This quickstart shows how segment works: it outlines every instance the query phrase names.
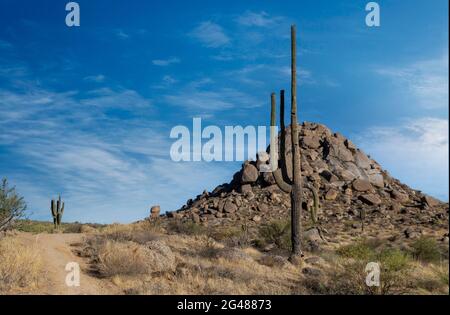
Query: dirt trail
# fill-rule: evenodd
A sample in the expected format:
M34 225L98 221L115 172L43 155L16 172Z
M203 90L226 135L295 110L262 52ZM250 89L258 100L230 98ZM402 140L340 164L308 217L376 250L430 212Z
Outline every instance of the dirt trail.
M75 255L72 251L77 243L82 242L83 234L40 234L34 235L26 233L22 233L18 237L29 244L34 243L40 251L43 259L45 272L45 279L41 284L37 294L76 295L94 295L117 294L116 290L112 284L105 280L96 278L88 274L88 267L83 259ZM75 262L79 264L80 268L80 287L70 287L66 285L66 277L70 271L66 271L66 265L70 262Z

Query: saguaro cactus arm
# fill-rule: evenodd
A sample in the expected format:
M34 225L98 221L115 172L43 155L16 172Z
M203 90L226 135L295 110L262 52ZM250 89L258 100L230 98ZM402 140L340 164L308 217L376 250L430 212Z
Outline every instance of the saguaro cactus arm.
M51 202L51 211L53 219L54 224L56 227L57 223L57 210L55 200L52 199Z
M291 184L285 181L282 175L283 169L286 169L285 165L286 165L284 150L284 146L282 144L281 157L281 168L277 168L273 173L274 178L276 183L281 190L287 193L291 193ZM276 118L276 100L275 93L271 93L271 127L276 125L275 116ZM281 133L281 143L285 142L284 123L285 122L281 123L282 128ZM280 121L283 121L284 116L283 112L284 110L283 105L280 112Z

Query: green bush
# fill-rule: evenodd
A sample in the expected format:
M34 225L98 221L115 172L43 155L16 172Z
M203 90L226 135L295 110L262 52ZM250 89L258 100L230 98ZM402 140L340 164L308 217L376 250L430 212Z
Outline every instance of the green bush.
M10 187L6 178L3 178L0 184L0 232L12 228L16 221L24 217L27 206L24 198L17 194L15 187Z
M275 220L265 224L264 224L259 228L258 233L261 238L261 245L274 244L280 248L290 250L291 246L291 242L290 221L288 220Z
M363 242L359 242L355 244L352 244L341 247L337 250L337 254L342 257L345 258L368 261L371 259L375 258L376 254L375 252L367 243Z
M205 234L207 233L207 229L203 226L191 221L187 221L172 220L168 225L168 230L174 233L180 234L191 235L198 235Z
M438 262L441 257L441 252L439 246L436 241L437 240L427 237L421 237L412 244L413 251L412 253L415 258L421 261L426 262Z
M383 295L404 293L410 286L409 273L411 269L410 258L408 254L396 249L379 249L380 245L379 242L367 241L360 241L359 243L343 246L337 252L341 259L336 264L334 272L331 273L329 282L326 287L326 292L321 293L334 294L379 294ZM368 287L365 283L366 274L365 269L368 262L375 262L379 263L380 269L380 287Z

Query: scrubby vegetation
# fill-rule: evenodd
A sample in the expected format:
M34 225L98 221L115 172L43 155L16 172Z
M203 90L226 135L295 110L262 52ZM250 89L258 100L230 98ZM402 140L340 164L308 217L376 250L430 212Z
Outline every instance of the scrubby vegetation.
M413 256L417 259L426 262L438 262L442 257L441 249L438 244L434 239L427 237L421 237L412 244L413 252Z
M288 229L280 222L272 222L261 227L258 238L268 244L277 244L277 253L264 253L250 244L236 244L233 239L241 237L245 228L234 227L221 230L217 229L214 238L209 229L191 224L176 226L176 231L185 231L184 235L175 233L173 225L167 231L159 225L147 222L131 225L111 225L88 237L81 254L88 258L100 277L108 279L125 294L408 294L412 293L429 294L448 294L448 268L444 265L423 265L423 261L416 259L411 251L392 248L385 241L378 239L363 239L334 249L330 246L313 256L308 252L304 264L300 267L290 264L287 260L289 250L280 251L281 240ZM381 274L379 287L370 287L366 285L366 264L371 261L379 263Z
M44 277L42 260L39 251L31 244L23 244L13 237L8 236L0 239L0 293L7 293L13 290L27 290L37 286L39 281Z
M56 231L53 223L46 221L24 220L18 220L15 227L17 231L33 233L33 234L44 233L52 233L56 232L67 233L84 233L98 229L101 229L104 225L91 223L87 224L82 224L77 222L71 223L61 223L60 228Z
M17 220L24 217L27 206L24 200L24 198L17 194L15 187L10 187L6 178L3 178L0 187L0 232L8 229L12 228Z

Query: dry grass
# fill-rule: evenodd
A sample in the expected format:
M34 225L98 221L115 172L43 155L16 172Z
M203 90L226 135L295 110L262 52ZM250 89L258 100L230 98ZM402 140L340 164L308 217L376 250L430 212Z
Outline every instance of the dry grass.
M7 294L13 291L29 289L36 287L43 273L43 267L42 260L38 251L32 244L24 245L12 236L8 236L0 239L0 293Z
M322 252L318 254L321 258L319 263L305 263L301 266L295 266L287 262L286 257L269 255L249 245L233 246L229 239L235 237L237 233L221 233L220 237L214 237L209 233L190 233L174 234L172 229L168 233L142 222L134 225L113 225L106 228L100 234L87 238L85 256L91 257L94 266L125 294L195 294L199 295L226 294L448 294L448 267L417 261L409 253L396 249L389 248L385 240L376 239L351 242L337 249L328 247ZM378 261L382 265L381 288L368 288L365 283L366 273L364 269L368 261ZM309 274L301 271L306 267L318 270L318 274Z

